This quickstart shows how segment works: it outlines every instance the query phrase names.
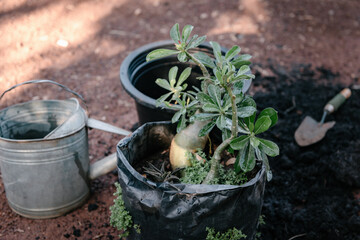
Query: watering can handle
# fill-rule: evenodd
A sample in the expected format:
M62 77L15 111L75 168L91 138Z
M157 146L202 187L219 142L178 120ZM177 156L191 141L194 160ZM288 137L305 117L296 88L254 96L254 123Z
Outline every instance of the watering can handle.
M20 86L28 84L37 83L50 83L58 86L71 93L80 99L84 104L87 110L88 108L86 102L82 96L76 92L61 84L51 80L29 80L31 81L26 81L22 83L17 84L13 86L6 90L1 94L0 99L1 100L4 95L8 92Z

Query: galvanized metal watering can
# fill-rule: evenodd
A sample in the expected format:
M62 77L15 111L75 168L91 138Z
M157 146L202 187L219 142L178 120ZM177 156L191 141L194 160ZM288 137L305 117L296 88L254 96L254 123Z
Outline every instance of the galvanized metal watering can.
M59 216L83 204L89 195L89 186L90 180L114 170L116 166L116 157L115 153L90 165L89 163L87 127L95 128L122 135L129 135L131 132L88 117L76 98L66 100L35 100L11 106L0 111L0 167L7 199L10 206L16 213L29 218L49 218ZM60 84L49 80L33 80L16 85L7 90L0 96L0 100L6 93L19 86L32 83L49 83L57 85L70 92L85 102L79 94Z

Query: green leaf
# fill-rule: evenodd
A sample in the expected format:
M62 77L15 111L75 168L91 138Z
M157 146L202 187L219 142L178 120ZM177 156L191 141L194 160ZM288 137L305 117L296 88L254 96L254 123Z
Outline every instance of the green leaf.
M250 132L251 131L247 130L247 128L244 122L240 120L238 122L238 131L241 133L249 134Z
M217 42L211 41L210 44L212 46L214 54L216 58L217 62L222 63L222 57L221 48L219 44Z
M236 69L238 69L242 66L246 65L250 65L251 63L251 62L246 60L242 60L238 58L236 59L235 59L231 62Z
M241 61L246 61L251 59L253 57L251 55L247 54L242 54L244 55L240 55L238 59L243 60Z
M251 74L246 74L244 75L239 75L235 77L234 77L233 81L246 80L250 79L254 79L255 77L255 75Z
M237 73L237 76L243 75L247 73L251 72L250 67L246 65L242 65L244 66L241 66Z
M181 116L182 115L180 111L179 111L177 112L176 112L172 118L171 122L172 120L172 124L173 123L177 122Z
M248 96L247 95L239 105L239 107L248 106L254 106L252 107L256 108L256 103L253 99L252 97Z
M177 44L181 43L180 38L179 24L177 23L171 28L170 32L170 36L175 43Z
M171 78L170 83L171 88L174 88L175 82L176 84L176 79L172 79ZM173 91L173 90L172 89L172 91Z
M192 100L188 105L187 107L188 109L191 108L199 103L200 102L196 100Z
M199 131L199 135L197 136L201 137L206 136L214 127L216 123L214 122L216 121L211 121L211 122L207 124Z
M187 61L187 57L185 52L180 52L177 57L180 62L186 62Z
M256 139L258 139L260 143L258 147L259 147L259 149L267 155L273 157L279 155L279 148L274 142L267 140L259 138Z
M207 103L203 105L202 108L204 111L209 112L219 112L221 111L219 107L217 105L209 103Z
M210 68L214 68L216 67L213 59L209 56L203 52L197 52L192 55L198 60L205 66Z
M254 149L258 148L258 147L260 143L260 142L257 137L252 136L250 139L250 143L251 145Z
M240 151L236 157L236 160L234 164L234 169L237 174L239 174L242 170L240 166L240 159L241 153Z
M226 94L223 99L223 103L222 108L223 111L227 111L232 105L230 96L227 94Z
M255 111L253 115L244 118L244 122L247 126L248 127L250 132L252 132L254 128L255 119L256 115L256 111ZM254 107L256 109L256 104L254 100L249 96L245 96L245 97L241 103L240 102L239 107L243 107L250 106Z
M179 86L190 76L191 72L191 67L187 67L181 74L178 80L177 85L178 86Z
M272 178L272 171L271 173L269 162L267 157L266 154L259 150L261 149L257 148L256 147L255 151L257 158L264 163L266 172L267 180L268 181L270 181Z
M249 117L244 118L244 122L249 129L250 132L253 132L255 124L254 126L254 124L256 115L256 111L254 114Z
M238 100L242 100L243 98L242 90L243 86L243 82L241 81L237 81L239 82L235 82L232 87L233 94L236 95L237 98L238 98L238 95L242 97L240 98L242 99L237 99L238 102Z
M245 172L248 172L252 170L255 166L255 156L254 149L248 142L245 147L245 148L241 150L237 157L235 164L235 171L240 172L240 169Z
M190 25L187 25L183 28L182 33L182 42L186 42L188 39L188 38L190 35L194 27Z
M178 122L177 127L177 133L178 133L186 127L186 122L185 115L181 115L181 117Z
M222 132L222 140L225 141L227 139L231 137L231 131L227 129L224 129L220 132Z
M244 157L240 159L240 165L241 169L245 172L248 172L252 170L255 166L256 161L255 160L255 154L254 149L249 143L248 146L246 149Z
M206 94L202 92L198 92L200 93L197 93L197 97L202 104L208 103L212 104L216 104L215 103L211 97Z
M271 170L267 170L266 173L267 180L268 182L272 180L273 176L272 171Z
M190 43L190 41L186 49L195 48L201 44L206 40L206 36L203 36L199 37Z
M216 123L217 127L221 130L225 128L226 124L226 119L224 115L221 115L217 118Z
M200 121L205 121L210 120L220 115L216 113L198 113L191 117L191 121L195 120Z
M163 95L156 100L156 107L159 107L172 93L170 92L168 93Z
M185 104L181 104L185 107L181 108L182 109L178 112L180 112L180 114L185 115L186 113L186 109Z
M262 151L263 161L263 162L265 166L267 178L267 181L271 181L273 174L272 176L272 171L270 169L270 165L267 157L266 154L265 155Z
M208 90L206 89L207 87L206 81L201 81L201 86L200 87L202 92L206 92Z
M169 81L174 80L176 80L177 72L178 72L178 68L179 67L176 66L172 67L169 71L168 78L169 76Z
M237 110L237 116L240 118L244 118L252 116L256 111L256 110L257 109L252 106L246 106L244 107L239 107Z
M211 84L210 84L208 88L208 92L210 96L214 101L215 99L215 103L219 106L221 106L221 95L220 88L218 86Z
M266 116L261 116L263 117L258 118L255 123L254 133L257 134L264 132L269 129L270 125L271 125L271 121L270 117Z
M186 50L188 50L190 45L194 43L193 42L198 38L198 35L196 34L194 34L187 44Z
M219 82L219 83L223 84L222 73L215 68L214 71L213 71L216 78Z
M171 91L171 87L168 81L164 79L158 78L155 82L157 85L167 90Z
M180 53L180 52L176 50L166 49L156 49L149 53L146 57L146 61L149 61L165 57L176 54Z
M271 124L269 128L270 128L276 124L278 120L278 115L276 110L272 108L267 108L263 110L262 110L260 114L259 113L259 118L263 116L268 116L271 120Z
M230 142L230 145L233 149L238 150L243 149L249 141L250 137L249 135L242 135L234 139Z
M233 46L227 53L226 52L225 59L230 60L236 56L236 55L240 53L241 49L240 47L235 45L236 46Z

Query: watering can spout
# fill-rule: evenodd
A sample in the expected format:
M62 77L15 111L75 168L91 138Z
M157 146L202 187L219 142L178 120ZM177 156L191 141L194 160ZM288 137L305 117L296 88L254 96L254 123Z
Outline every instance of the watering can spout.
M117 158L116 153L114 153L90 165L89 176L90 179L93 180L100 176L104 175L116 169L117 162ZM88 118L87 121L87 127L105 131L122 135L126 136L131 134L131 132L127 131L127 130L119 128L109 124L92 118Z
M104 175L116 169L117 162L117 158L116 153L114 153L90 165L89 176L90 179L93 180L100 176Z

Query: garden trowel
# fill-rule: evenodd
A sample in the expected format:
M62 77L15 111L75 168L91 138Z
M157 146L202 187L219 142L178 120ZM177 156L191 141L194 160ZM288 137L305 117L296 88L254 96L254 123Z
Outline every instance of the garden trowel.
M351 91L349 88L345 88L338 94L327 103L324 108L324 112L320 122L318 122L311 117L307 115L295 132L295 139L298 145L304 147L302 146L307 146L317 142L321 140L325 135L327 131L335 125L335 121L328 122L324 123L326 116L336 111L345 101L347 99L351 96Z

